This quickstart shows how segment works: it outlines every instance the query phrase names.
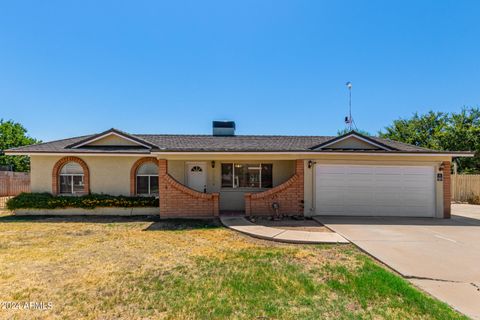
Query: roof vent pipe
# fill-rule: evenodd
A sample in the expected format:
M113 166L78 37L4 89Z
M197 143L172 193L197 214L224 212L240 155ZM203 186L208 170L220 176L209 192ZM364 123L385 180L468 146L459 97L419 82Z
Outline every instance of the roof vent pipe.
M235 122L233 121L214 121L212 122L213 136L234 136L235 134Z

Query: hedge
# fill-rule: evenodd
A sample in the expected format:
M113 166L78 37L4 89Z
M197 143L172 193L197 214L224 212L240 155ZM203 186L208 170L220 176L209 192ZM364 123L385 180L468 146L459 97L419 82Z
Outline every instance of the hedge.
M81 196L54 196L49 193L21 193L21 194L8 200L6 205L9 210L22 209L48 209L71 208L76 208L93 209L97 207L159 207L159 201L154 197L137 197L115 196L99 194L93 194Z

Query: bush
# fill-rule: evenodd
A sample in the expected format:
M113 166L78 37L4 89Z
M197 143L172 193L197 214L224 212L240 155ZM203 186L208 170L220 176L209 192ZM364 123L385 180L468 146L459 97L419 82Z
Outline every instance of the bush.
M467 201L469 204L473 204L480 205L480 195L477 195L471 194L467 200Z
M135 197L117 196L93 194L81 196L54 196L48 193L21 193L21 194L7 201L7 207L9 210L22 209L48 209L71 208L77 208L92 209L98 207L158 207L159 203L157 198L151 197Z

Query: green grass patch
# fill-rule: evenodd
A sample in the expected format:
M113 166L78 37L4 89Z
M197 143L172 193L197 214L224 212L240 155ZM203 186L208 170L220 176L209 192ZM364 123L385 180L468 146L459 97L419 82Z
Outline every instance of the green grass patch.
M366 256L360 255L356 258L361 261L361 266L352 271L341 265L329 265L324 268L327 276L327 286L338 294L358 302L362 309L366 310L370 308L379 310L381 315L386 316L385 310L399 310L397 316L402 314L417 318L422 318L426 316L436 319L455 319L462 318L443 303L423 293L415 288L404 279L383 268Z
M127 296L125 301L117 300L118 296L111 302L108 298L102 307L109 308L114 303L138 304L143 305L143 314L149 316L153 310L148 307L155 303L155 310L164 312L168 318L217 319L317 319L321 318L350 319L372 319L376 318L397 319L413 318L436 319L459 319L463 318L444 304L433 299L412 287L408 282L377 265L367 257L359 254L354 257L356 267L350 268L339 263L327 264L318 270L295 260L295 249L277 248L232 251L224 258L198 258L194 267L180 266L168 272L150 272L139 278L134 274L127 275L129 287L136 288L135 295Z

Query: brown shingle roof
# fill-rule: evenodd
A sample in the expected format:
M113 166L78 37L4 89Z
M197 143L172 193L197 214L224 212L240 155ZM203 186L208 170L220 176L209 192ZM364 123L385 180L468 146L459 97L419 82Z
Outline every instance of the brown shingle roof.
M329 152L342 150L311 150L315 147L336 138L332 136L294 136L244 135L228 136L194 135L152 134L130 134L129 136L148 142L154 146L151 150L144 147L95 146L84 146L77 148L69 147L99 135L94 134L21 147L6 150L10 154L19 153L106 153L150 154L150 151L164 152L168 151L173 152ZM403 152L441 153L441 152L377 137L368 137L371 139L392 149L391 151L383 150L344 150L350 152L386 152L390 153Z

